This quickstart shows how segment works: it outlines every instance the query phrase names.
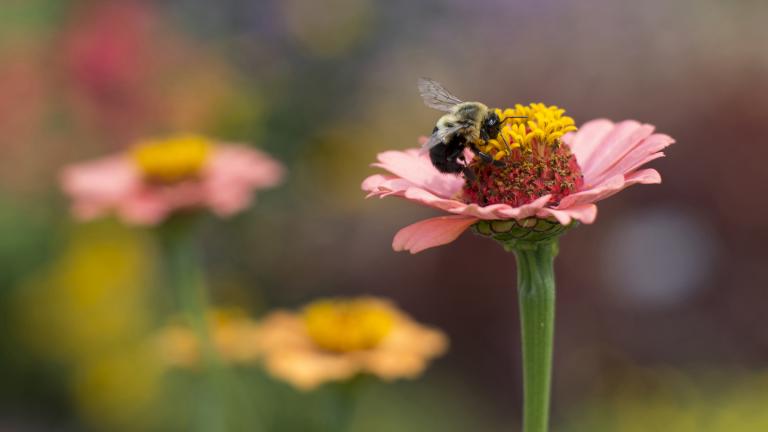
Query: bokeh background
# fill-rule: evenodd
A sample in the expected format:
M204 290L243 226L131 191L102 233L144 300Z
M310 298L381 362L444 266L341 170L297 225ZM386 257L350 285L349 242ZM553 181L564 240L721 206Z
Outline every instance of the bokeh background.
M188 379L163 375L151 364L141 342L155 326L166 294L150 282L156 255L147 232L110 221L74 224L57 184L61 166L124 148L138 138L179 131L198 132L262 147L289 167L288 181L280 188L260 193L255 208L228 221L207 220L203 242L215 304L240 308L257 317L274 307L294 307L319 296L373 294L392 298L417 319L444 329L452 340L451 350L418 381L369 386L354 420L355 431L516 430L520 415L521 377L513 259L494 243L466 233L454 244L412 256L391 251L391 238L400 227L435 213L397 200L364 200L359 186L379 150L414 147L418 136L429 132L439 114L424 107L414 87L419 75L438 79L460 96L498 106L539 101L564 107L580 123L596 117L645 120L678 140L665 159L652 162L665 178L661 186L634 187L603 203L596 224L574 230L562 239L557 268L559 280L553 415L556 431L768 431L768 223L768 50L768 4L755 0L544 1L204 0L124 1L98 0L2 0L0 20L0 431L122 431L189 430ZM323 394L302 395L255 372L245 382L248 394L233 409L246 419L256 406L277 405L287 420L323 411ZM312 430L295 424L281 430Z

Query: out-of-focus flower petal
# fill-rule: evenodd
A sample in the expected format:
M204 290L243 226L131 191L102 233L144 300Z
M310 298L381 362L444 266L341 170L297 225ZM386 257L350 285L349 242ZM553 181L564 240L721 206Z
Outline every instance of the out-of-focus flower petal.
M273 187L280 183L284 176L284 168L276 161L261 151L242 146L226 145L220 145L215 149L214 153L205 170L203 184L206 196L205 200L214 212L220 216L228 216L243 210L251 203L253 190Z
M360 371L360 367L354 359L348 356L337 356L317 350L286 350L278 350L266 358L266 366L270 373L290 383L301 390L311 390L328 381L339 381L351 378Z
M394 328L389 336L383 341L381 350L374 355L363 355L363 360L366 364L366 369L371 371L378 376L386 380L391 380L402 377L414 378L420 375L428 365L424 358L431 358L444 354L448 347L448 339L441 331L420 325L407 317L402 317L399 325Z
M442 216L421 221L403 228L395 235L392 246L395 251L400 251L407 250L414 254L429 248L438 246L452 242L462 233L479 219L467 216Z
M61 176L61 184L64 192L72 198L72 205L75 216L82 220L89 220L101 216L122 200L129 196L140 188L141 182L140 175L128 158L122 155L118 155L95 160L91 162L76 164L65 169Z
M139 225L154 225L166 218L171 209L166 200L159 193L154 193L150 190L137 190L135 193L128 195L120 202L116 204L115 209L119 217L127 223Z

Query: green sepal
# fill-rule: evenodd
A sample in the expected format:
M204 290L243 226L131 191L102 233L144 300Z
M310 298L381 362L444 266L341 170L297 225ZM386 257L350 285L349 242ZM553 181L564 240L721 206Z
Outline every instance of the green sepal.
M555 241L567 231L578 225L575 221L568 225L563 225L554 220L533 217L520 220L511 219L505 220L482 220L471 226L476 234L494 239L502 245L506 251L511 252L521 249L529 249L536 248L538 243Z

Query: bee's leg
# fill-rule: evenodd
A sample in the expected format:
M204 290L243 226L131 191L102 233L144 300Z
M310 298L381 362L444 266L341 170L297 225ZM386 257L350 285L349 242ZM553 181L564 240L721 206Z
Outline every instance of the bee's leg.
M474 183L475 182L477 181L477 178L473 171L467 166L465 166L462 171L466 179Z
M484 152L480 151L476 145L472 142L471 147L472 151L485 163L493 163L494 166L501 167L506 166L503 162L496 160L490 155Z
M505 163L499 160L495 160L492 156L486 153L477 150L476 154L480 157L483 162L489 164L493 163L492 164L497 167L502 167L506 165Z
M503 167L507 164L499 160L494 159L493 157L488 154L481 152L477 153L485 163L491 163L495 166L498 167Z
M493 157L486 153L478 151L477 153L478 157L480 157L482 161L486 163L490 163L493 161Z

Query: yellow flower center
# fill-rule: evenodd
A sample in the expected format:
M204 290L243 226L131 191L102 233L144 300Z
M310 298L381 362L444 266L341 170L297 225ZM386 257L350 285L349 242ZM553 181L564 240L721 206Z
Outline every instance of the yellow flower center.
M375 348L392 330L394 323L394 316L390 309L384 303L370 299L352 299L348 300L322 300L311 303L304 310L304 319L309 336L320 347L329 351L348 352Z
M212 145L207 138L195 135L178 135L165 139L144 141L137 144L131 151L133 159L147 179L165 183L170 183L194 177L198 175L208 160Z
M558 144L561 137L568 132L577 130L574 119L563 114L566 111L555 106L548 106L541 103L533 103L527 106L516 104L514 109L508 108L504 110L496 109L496 113L502 121L499 135L494 139L488 140L485 145L479 146L480 150L493 155L498 160L510 155L510 150L518 148L525 153L533 150L544 151L536 146L554 146ZM516 116L523 116L526 118L511 118Z

